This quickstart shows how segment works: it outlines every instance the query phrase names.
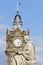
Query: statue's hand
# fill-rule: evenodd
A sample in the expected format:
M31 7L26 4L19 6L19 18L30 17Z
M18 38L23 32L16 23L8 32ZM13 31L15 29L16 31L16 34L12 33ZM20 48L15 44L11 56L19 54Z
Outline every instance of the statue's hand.
M22 51L18 51L18 54L22 54Z
M14 50L15 54L17 54L17 50Z

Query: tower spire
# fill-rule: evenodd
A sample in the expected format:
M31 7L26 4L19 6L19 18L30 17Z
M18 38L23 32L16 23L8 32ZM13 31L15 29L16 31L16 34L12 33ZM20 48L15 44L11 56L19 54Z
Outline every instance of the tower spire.
M17 15L19 11L19 4L18 0L17 1Z

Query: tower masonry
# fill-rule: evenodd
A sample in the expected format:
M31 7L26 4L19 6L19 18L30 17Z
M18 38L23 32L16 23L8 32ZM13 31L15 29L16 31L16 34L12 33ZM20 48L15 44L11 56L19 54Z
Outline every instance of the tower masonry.
M22 29L23 24L22 21L21 17L17 8L17 12L14 18L13 23L13 30L10 30L10 32L7 28L6 33L6 48L5 53L7 57L7 61L6 59L7 62L7 65L37 65L35 55L35 48L34 44L30 41L29 31L26 31ZM18 8L18 5L17 6Z

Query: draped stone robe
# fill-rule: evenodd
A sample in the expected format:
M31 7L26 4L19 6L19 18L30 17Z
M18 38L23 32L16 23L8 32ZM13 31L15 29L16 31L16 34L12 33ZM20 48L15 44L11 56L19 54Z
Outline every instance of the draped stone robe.
M16 62L17 60L17 65L36 65L35 53L35 49L34 46L31 41L27 41L29 42L25 43L24 50L22 51L18 51L18 55L15 56Z

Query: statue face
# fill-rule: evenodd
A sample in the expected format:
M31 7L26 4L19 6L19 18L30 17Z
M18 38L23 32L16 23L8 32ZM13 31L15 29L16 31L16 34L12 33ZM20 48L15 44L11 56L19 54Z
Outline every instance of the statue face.
M22 43L23 42L19 39L15 39L17 40L14 40L14 44L16 47L20 47Z
M27 42L29 41L29 36L27 35L25 36L24 37L24 41Z

